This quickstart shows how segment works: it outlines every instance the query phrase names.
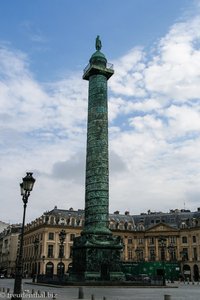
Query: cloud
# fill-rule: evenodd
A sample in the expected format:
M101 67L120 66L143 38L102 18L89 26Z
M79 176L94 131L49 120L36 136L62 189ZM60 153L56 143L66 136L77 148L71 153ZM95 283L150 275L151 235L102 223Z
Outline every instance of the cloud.
M56 179L62 180L66 180L80 184L84 185L84 180L85 160L85 156L83 156L84 153L82 152L80 153L78 153L70 158L66 161L62 162L61 161L57 162L53 165L52 174L51 176Z
M160 210L160 208L181 207L186 202L191 209L195 209L196 201L194 195L198 195L198 181L200 160L197 150L200 143L200 114L199 90L200 84L200 70L199 66L200 58L200 38L199 31L200 19L198 15L194 18L173 25L166 36L157 43L150 55L143 50L134 49L124 56L126 62L124 68L120 65L124 58L119 59L120 64L115 64L115 73L122 74L121 81L117 78L116 82L110 84L114 96L110 99L111 117L112 126L118 125L120 129L117 134L111 137L111 146L126 163L127 169L125 176L116 182L112 180L111 195L114 205L120 207L122 202L125 209L131 209L135 206L145 210L149 207ZM132 76L132 85L126 78ZM136 93L141 87L144 92ZM136 76L141 81L135 81ZM120 119L124 123L118 124ZM128 61L133 62L128 65ZM130 86L127 90L126 85ZM194 193L191 192L194 187Z
M25 37L26 37L32 42L38 44L44 44L48 42L48 40L44 35L39 27L35 24L27 20L25 21L24 21L20 24L20 28Z
M166 35L153 45L153 50L136 47L114 61L115 74L109 81L109 105L110 177L110 211L118 209L122 211L129 210L133 213L139 213L143 210L166 210L183 207L185 201L190 209L195 209L199 192L200 158L197 150L200 146L200 104L199 100L200 90L200 60L199 33L200 17L196 17L174 24ZM67 73L58 81L42 83L37 81L32 74L28 56L5 45L0 48L0 132L1 136L0 145L0 172L2 213L14 221L18 220L21 209L16 203L16 197L19 193L18 185L25 171L33 170L36 182L30 203L29 220L52 208L56 205L61 208L68 208L72 206L77 209L84 207L84 193L87 105L87 83L81 79L81 72ZM15 209L8 212L7 200Z
M116 73L111 79L110 82L110 87L112 91L116 94L120 95L133 96L144 97L146 93L145 94L143 75L143 71L145 67L144 62L143 64L144 57L144 53L142 49L140 48L134 48L124 56L114 62Z
M199 49L200 43L200 36L199 32L200 20L199 15L192 20L175 24L164 38L162 38L156 49L157 53L148 64L144 73L145 81L145 85L148 91L167 96L180 101L186 101L191 99L198 99L200 91L199 83L200 77L200 53Z

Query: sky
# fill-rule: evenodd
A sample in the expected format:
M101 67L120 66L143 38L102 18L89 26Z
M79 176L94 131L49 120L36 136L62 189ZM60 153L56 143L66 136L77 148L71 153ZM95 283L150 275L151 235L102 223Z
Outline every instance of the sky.
M1 199L0 221L18 223L22 221L23 204L20 193L19 185L26 172L32 172L36 181L27 206L26 222L30 222L55 206L61 209L84 209L84 199L88 82L82 79L83 70L87 65L91 56L95 51L95 37L100 34L102 44L102 50L109 62L114 64L115 74L108 81L110 177L110 213L119 210L121 214L128 210L133 215L150 210L167 212L171 209L188 209L195 211L199 205L200 195L200 50L200 0L170 0L166 1L154 0L28 0L0 0L0 174Z

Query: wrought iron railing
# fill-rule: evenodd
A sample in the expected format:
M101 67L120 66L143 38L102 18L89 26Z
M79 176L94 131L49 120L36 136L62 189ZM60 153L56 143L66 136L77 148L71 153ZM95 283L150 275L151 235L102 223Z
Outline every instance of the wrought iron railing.
M91 66L93 66L100 67L98 65L92 64L89 63L84 69L83 72L84 74L88 71ZM109 63L106 63L106 69L111 70L113 70L113 64Z

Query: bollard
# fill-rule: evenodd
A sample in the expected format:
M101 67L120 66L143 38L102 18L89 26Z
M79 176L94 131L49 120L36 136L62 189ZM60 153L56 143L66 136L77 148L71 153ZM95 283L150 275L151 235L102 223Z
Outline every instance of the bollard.
M31 293L34 294L35 291L34 290L33 288Z
M3 286L3 291L2 289L3 293L5 292L5 288Z
M7 293L10 293L10 288L7 288Z
M95 297L93 293L91 296L91 300L95 300Z
M41 295L41 291L39 289L37 293L39 295Z
M48 292L46 290L44 294L46 298L47 296L48 298Z
M171 300L171 295L164 295L164 300Z
M79 287L78 294L78 299L84 299L84 296L83 287Z

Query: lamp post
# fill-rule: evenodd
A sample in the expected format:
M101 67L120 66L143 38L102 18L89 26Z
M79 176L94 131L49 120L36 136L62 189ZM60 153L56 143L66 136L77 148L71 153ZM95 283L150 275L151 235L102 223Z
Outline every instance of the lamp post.
M188 256L188 255L186 251L182 250L181 252L180 250L181 262L181 270L184 281L185 281L184 266L184 262L187 260Z
M27 172L26 176L23 178L23 182L20 185L22 200L24 204L23 215L23 219L21 231L20 240L20 244L18 257L16 263L15 281L14 284L14 293L12 299L14 300L16 299L21 300L22 298L21 291L22 275L23 261L22 263L23 255L23 246L24 230L25 220L26 208L28 201L28 199L33 188L35 181L35 180L32 176L33 173Z
M175 247L173 243L172 243L167 247L168 249L168 251L170 255L170 261L172 261L176 260L175 249Z
M163 272L162 270L163 286L167 285L166 284L165 277L165 263L164 265L165 258L165 254L166 242L166 238L164 237L159 237L158 240L161 250L161 257Z
M44 271L45 257L43 254L42 259L43 264L42 269L42 274L43 276L45 272Z
M37 258L38 254L39 240L38 238L35 238L34 243L33 241L34 247L35 261L34 272L33 277L33 281L34 283L36 279L37 282Z
M170 244L167 248L170 255L170 260L171 262L176 260L175 249L175 247L173 243L170 243ZM172 270L170 270L170 275L172 284L174 282Z
M60 233L59 232L60 245L60 249L59 253L60 259L60 278L61 280L63 276L63 272L62 259L64 255L64 242L66 237L66 233L65 230L62 229Z

